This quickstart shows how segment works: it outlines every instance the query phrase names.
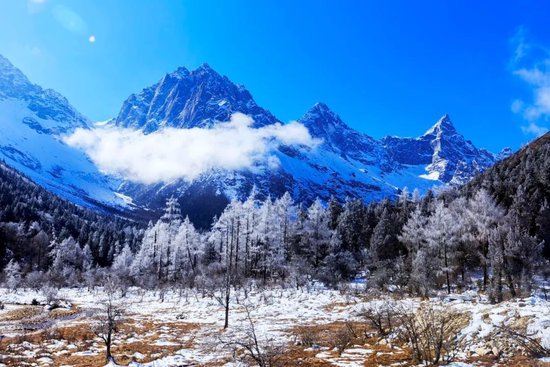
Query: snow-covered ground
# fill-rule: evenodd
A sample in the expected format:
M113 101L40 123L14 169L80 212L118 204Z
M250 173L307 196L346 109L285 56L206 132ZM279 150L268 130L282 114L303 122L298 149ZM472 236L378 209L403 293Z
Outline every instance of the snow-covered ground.
M361 311L382 301L364 295L321 289L300 290L272 288L267 290L239 291L233 293L228 330L223 330L224 312L220 302L197 291L173 290L163 293L131 289L125 297L116 296L116 302L124 311L122 323L114 339L113 352L118 364L135 366L245 366L234 353L235 342L246 340L250 332L249 313L261 346L284 346L294 364L289 362L282 365L325 366L340 366L413 365L408 358L406 347L390 340L371 338L349 344L341 354L337 352L338 333L347 321L359 329L367 324L360 316ZM102 308L108 296L100 289L90 292L84 289L61 289L57 296L68 301L65 307L49 311L43 293L30 290L9 291L0 288L0 301L6 306L0 312L0 365L29 366L105 366L103 343L91 332L90 327L103 312ZM496 305L489 304L482 296L473 293L430 299L430 303L437 307L456 310L469 316L461 333L463 343L452 366L457 367L484 365L550 366L550 358L526 358L516 344L501 341L498 332L501 327L511 326L523 331L545 348L550 349L550 302L536 296L504 302ZM305 329L307 333L323 335L313 346L300 344ZM391 301L415 308L422 302L417 298ZM32 300L43 305L31 306Z

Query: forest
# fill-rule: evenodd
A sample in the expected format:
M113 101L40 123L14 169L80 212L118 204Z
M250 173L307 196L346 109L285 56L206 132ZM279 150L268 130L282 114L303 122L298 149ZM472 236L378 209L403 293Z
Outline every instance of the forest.
M233 200L213 222L210 230L198 230L188 218L181 215L177 198L169 198L163 215L155 222L151 221L147 226L111 215L107 216L67 203L42 189L4 165L0 171L0 200L3 209L0 215L0 239L4 282L10 287L36 286L48 281L57 286L78 286L100 284L105 276L115 273L121 287L137 286L155 288L173 284L184 287L223 288L239 287L250 281L267 283L283 283L300 288L314 281L336 288L351 281L365 282L369 288L427 297L442 290L448 293L475 288L487 293L494 302L532 292L535 277L549 277L550 268L548 264L550 209L548 204L550 171L549 143L547 135L481 175L464 187L449 187L437 193L430 191L422 197L416 189L411 193L405 187L397 198L367 204L358 199L332 200L327 204L317 200L307 206L294 202L288 193L277 199L257 197L255 189L245 201Z

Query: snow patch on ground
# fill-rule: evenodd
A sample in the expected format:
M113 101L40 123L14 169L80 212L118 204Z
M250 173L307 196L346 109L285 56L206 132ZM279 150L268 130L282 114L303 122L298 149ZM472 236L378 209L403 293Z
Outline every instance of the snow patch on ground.
M163 367L214 363L230 366L241 366L231 358L232 351L223 346L221 342L242 338L248 328L247 307L260 341L270 340L274 343L292 343L294 337L289 330L301 325L324 325L336 322L360 320L359 313L366 308L384 307L385 299L367 299L360 294L345 293L314 287L300 290L287 289L249 290L246 295L244 290L234 291L228 330L223 331L224 309L216 299L195 291L167 291L162 302L158 292L130 289L126 297L116 300L124 307L125 315L134 322L142 325L151 320L161 325L153 329L122 336L115 336L116 343L130 344L146 340L157 347L173 348L169 355L156 357L154 361L141 363L145 356L141 350L133 351L134 361L129 366L150 366ZM548 349L550 342L550 303L539 297L512 300L495 305L488 303L486 298L471 293L431 299L431 303L436 307L453 309L471 315L468 324L460 333L469 343L469 350L460 352L461 358L487 345L493 332L515 320L524 320L527 332ZM85 350L78 350L79 346L59 340L41 346L26 342L16 345L17 353L30 359L43 358L41 365L49 365L49 359L55 360L56 356L70 354L74 356L96 356L104 353L104 348L99 338ZM39 292L30 290L8 291L0 288L0 301L6 305L5 309L0 311L0 330L3 335L15 335L21 332L13 322L5 321L3 317L17 308L18 304L30 304L33 298L40 302L45 302L44 296ZM60 289L59 296L78 306L82 313L80 318L64 321L65 325L91 322L85 316L87 312L97 312L106 296L100 288L90 292L80 289ZM374 353L370 346L355 345L346 349L339 357L334 350L319 350L315 357L336 366L348 367L363 366L365 359ZM175 341L171 325L197 324L199 326ZM421 303L420 299L412 298L396 301L404 308L413 309ZM469 367L473 365L456 361L448 366L455 367ZM192 348L177 349L177 345L182 345L192 341ZM39 353L40 347L49 352L48 356Z

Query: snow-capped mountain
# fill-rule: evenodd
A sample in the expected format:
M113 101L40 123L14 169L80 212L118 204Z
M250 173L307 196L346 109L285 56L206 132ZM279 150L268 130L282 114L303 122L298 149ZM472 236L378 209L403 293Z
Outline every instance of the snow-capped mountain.
M224 207L231 198L245 198L254 186L261 195L278 196L289 190L296 200L308 202L317 197L327 200L332 196L342 199L346 197L360 197L366 200L374 200L394 195L405 186L425 191L429 188L446 184L461 184L508 154L504 152L500 157L477 147L458 133L447 114L423 135L416 138L388 137L378 140L350 128L324 103L317 103L298 120L307 128L313 137L323 141L317 149L289 146L282 146L275 153L281 164L277 169L256 167L254 172L248 170L236 171L213 170L204 174L191 183L179 180L165 184L147 185L125 182L120 189L138 203L149 207L162 206L166 197L172 195L181 196L184 213L194 214L202 202L217 208ZM220 121L227 121L233 112L242 112L255 118L255 126L263 126L277 122L277 118L256 104L250 93L242 86L235 85L227 77L221 76L206 64L193 71L181 68L163 77L159 82L128 98L114 121L117 126L138 128L147 133L166 127L190 128L195 127L211 127Z
M417 138L385 137L382 142L392 160L403 165L425 165L426 173L419 176L425 179L455 184L463 184L470 180L473 176L483 171L497 161L510 155L511 151L507 148L497 155L491 153L484 149L478 149L468 140L458 133L449 116L445 115L423 135Z
M50 89L44 89L37 85L31 83L23 73L12 65L6 58L0 56L0 158L47 189L78 204L96 207L105 205L119 207L126 207L125 202L115 193L119 181L107 177L99 171L84 153L63 143L61 137L77 128L87 128L90 122L74 109L62 95Z
M65 144L61 137L77 128L89 129L89 121L80 114L59 94L30 83L25 76L5 59L0 57L0 122L3 128L0 132L0 153L8 163L50 190L79 204L116 206L123 207L133 200L136 205L149 209L161 208L168 196L175 195L181 199L183 211L199 222L207 223L233 198L244 199L255 186L260 196L279 196L288 190L297 201L309 202L318 197L327 201L332 196L339 198L359 197L370 201L397 194L404 186L424 190L446 184L462 184L500 159L509 155L511 151L504 151L497 155L476 147L457 132L449 117L445 116L418 138L388 137L378 140L351 128L324 103L317 103L298 120L322 143L315 149L299 146L281 146L273 153L280 163L277 167L259 165L249 169L233 171L217 169L206 172L190 183L182 179L167 183L147 185L110 177L99 171L84 153ZM223 121L228 121L232 113L241 112L254 118L254 128L277 123L278 119L267 110L257 105L249 91L217 73L206 64L193 71L182 68L164 76L159 82L132 95L124 102L118 116L110 121L111 125L139 130L148 134L164 128L210 128Z
M165 76L157 83L143 90L139 93L133 94L125 101L115 122L118 126L142 129L146 132L151 132L163 127L185 128L200 127L210 127L217 121L229 121L232 113L241 112L251 116L254 120L256 127L262 126L276 122L276 118L268 111L258 106L253 99L251 95L243 86L235 85L228 78L217 73L205 63L197 69L191 72L183 67Z

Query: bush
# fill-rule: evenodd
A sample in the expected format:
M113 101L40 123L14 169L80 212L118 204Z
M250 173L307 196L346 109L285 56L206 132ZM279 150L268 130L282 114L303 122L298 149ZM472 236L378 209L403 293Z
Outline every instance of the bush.
M460 342L459 333L462 328L464 319L464 315L455 311L447 309L437 309L430 305L424 304L415 310L405 311L401 311L397 313L400 325L401 337L409 343L413 353L414 360L419 363L424 363L428 365L437 365L441 363L450 363L454 357Z
M43 288L42 293L46 299L46 304L52 307L53 308L55 308L59 306L60 300L58 296L58 290L53 287L47 286Z
M337 330L334 334L332 340L332 345L338 352L339 357L348 347L353 346L353 341L356 336L354 331L352 325L347 323Z
M251 318L249 310L247 306L244 306L247 317L248 326L244 331L244 337L238 339L225 344L234 348L236 354L240 352L242 361L247 366L270 367L283 367L286 365L282 359L286 349L284 344L278 344L271 339L265 338L260 339L256 331L254 323Z
M360 312L360 316L364 318L370 325L370 326L376 330L380 338L385 338L388 334L392 333L396 324L396 313L395 306L388 301L381 303L375 303L368 308L364 309Z
M310 348L319 345L319 337L318 333L314 328L301 326L296 329L296 336L300 344L301 345L307 348Z

